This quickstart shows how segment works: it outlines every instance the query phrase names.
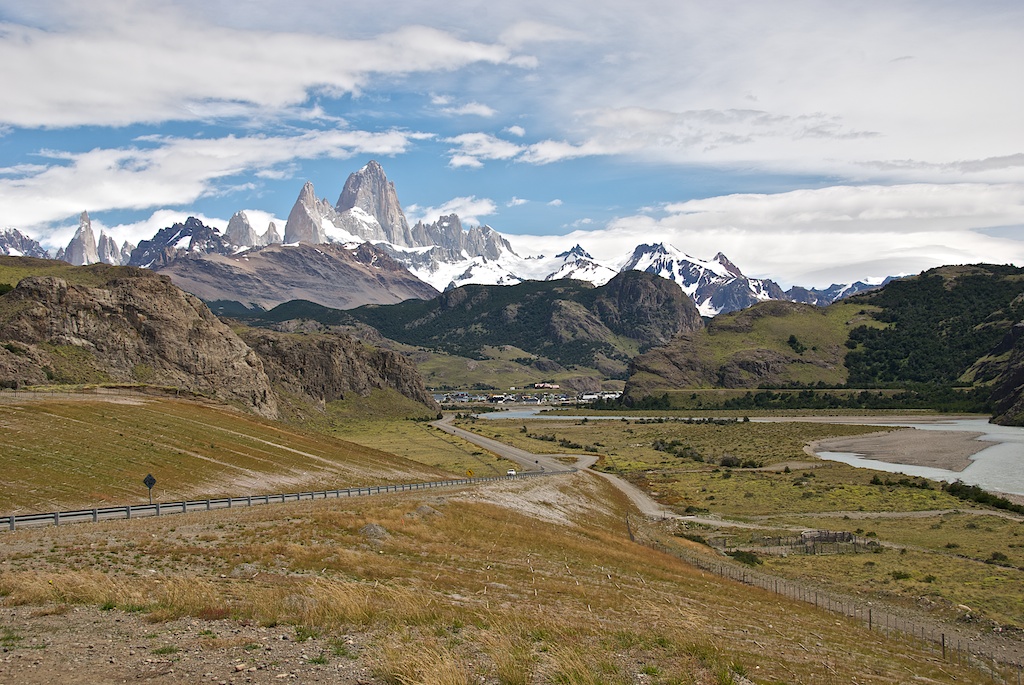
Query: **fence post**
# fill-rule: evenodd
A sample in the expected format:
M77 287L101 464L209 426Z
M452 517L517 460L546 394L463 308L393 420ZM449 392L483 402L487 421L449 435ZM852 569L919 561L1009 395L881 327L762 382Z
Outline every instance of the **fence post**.
M946 644L945 635L946 634L942 633L941 637L942 657L945 662L946 659Z

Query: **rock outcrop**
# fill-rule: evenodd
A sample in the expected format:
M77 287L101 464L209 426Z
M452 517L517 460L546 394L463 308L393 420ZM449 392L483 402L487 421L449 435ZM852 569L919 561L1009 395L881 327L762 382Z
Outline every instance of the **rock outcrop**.
M1024 426L1024 321L1013 326L993 353L1005 358L1005 364L993 384L992 404L993 408L993 422L998 424Z
M242 332L242 338L262 359L268 374L275 386L292 394L303 396L320 403L343 399L352 394L366 397L375 389L390 388L434 410L440 409L425 388L421 377L412 364L399 354L366 345L342 333L289 333L260 329L248 329Z
M168 278L143 270L95 264L81 281L101 285L82 285L52 276L26 278L0 299L0 384L9 387L39 383L124 382L177 387L238 405L271 418L278 414L277 402L260 358L198 299L177 289Z

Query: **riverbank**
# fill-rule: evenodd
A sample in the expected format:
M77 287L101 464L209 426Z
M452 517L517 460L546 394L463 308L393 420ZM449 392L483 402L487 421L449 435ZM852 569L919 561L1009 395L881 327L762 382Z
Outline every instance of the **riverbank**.
M970 458L994 443L978 439L985 433L974 432L930 430L926 431L913 428L900 428L861 436L816 441L810 444L807 450L811 455L823 452L837 452L854 453L868 459L889 463L936 468L957 472L962 471L972 464Z

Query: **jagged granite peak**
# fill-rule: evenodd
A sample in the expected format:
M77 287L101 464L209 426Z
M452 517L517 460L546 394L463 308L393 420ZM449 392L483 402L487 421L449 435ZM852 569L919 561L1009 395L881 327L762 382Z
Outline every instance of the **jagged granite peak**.
M37 241L14 228L0 228L0 255L15 256L23 256L48 259L50 255Z
M264 246L282 243L283 239L279 232L275 222L270 221L267 230L260 238L260 244Z
M102 230L97 245L98 261L104 263L118 266L122 265L122 257L120 248L117 245L115 240Z
M367 240L385 240L394 245L405 247L416 246L406 218L403 212L393 183L389 181L381 165L375 161L371 161L357 172L350 174L335 206L336 212L343 218L344 224L340 227ZM366 223L361 216L364 214L375 219L380 228L380 236L370 236L350 230L345 217L346 213L356 215L360 220L352 227L357 228Z
M593 261L593 257L577 243L574 247L567 251L557 254L556 257L564 259L575 258L581 258Z
M188 217L184 223L177 223L162 229L150 240L144 240L132 251L129 265L146 268L155 268L169 264L179 257L192 257L210 254L228 254L233 251L232 246L223 238L215 227L208 227L195 217Z
M731 274L738 278L743 278L744 276L738 267L733 263L721 252L718 252L713 259L713 260L724 267Z
M230 219L224 234L224 238L233 245L241 247L255 247L261 244L260 237L251 224L248 217L244 211L238 211Z
M131 255L136 246L126 239L120 248L119 255L119 264L126 265L130 262Z
M333 209L326 200L317 198L313 184L308 180L302 188L286 222L284 238L284 243L289 244L299 243L314 244L321 244L329 242L324 227L324 218L331 219L335 213Z
M97 242L91 226L91 222L87 212L83 211L80 216L79 227L64 252L64 260L74 265L79 266L93 264L100 261L97 249Z

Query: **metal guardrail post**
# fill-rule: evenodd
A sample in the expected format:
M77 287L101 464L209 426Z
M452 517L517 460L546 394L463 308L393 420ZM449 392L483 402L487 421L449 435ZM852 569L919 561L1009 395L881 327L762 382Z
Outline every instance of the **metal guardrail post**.
M155 515L159 517L160 515L161 517L161 506L159 502L155 504Z
M126 513L126 519L131 519L131 506L129 505L125 507Z
M252 499L251 495L249 496L247 496L247 506L251 507L252 505Z
M54 525L57 526L60 524L60 513L58 512L54 512L53 515Z
M93 523L98 522L98 509L94 508L92 511L92 519Z
M8 517L9 519L8 524L9 522L9 530L14 532L15 528L15 522L16 518L13 514Z

